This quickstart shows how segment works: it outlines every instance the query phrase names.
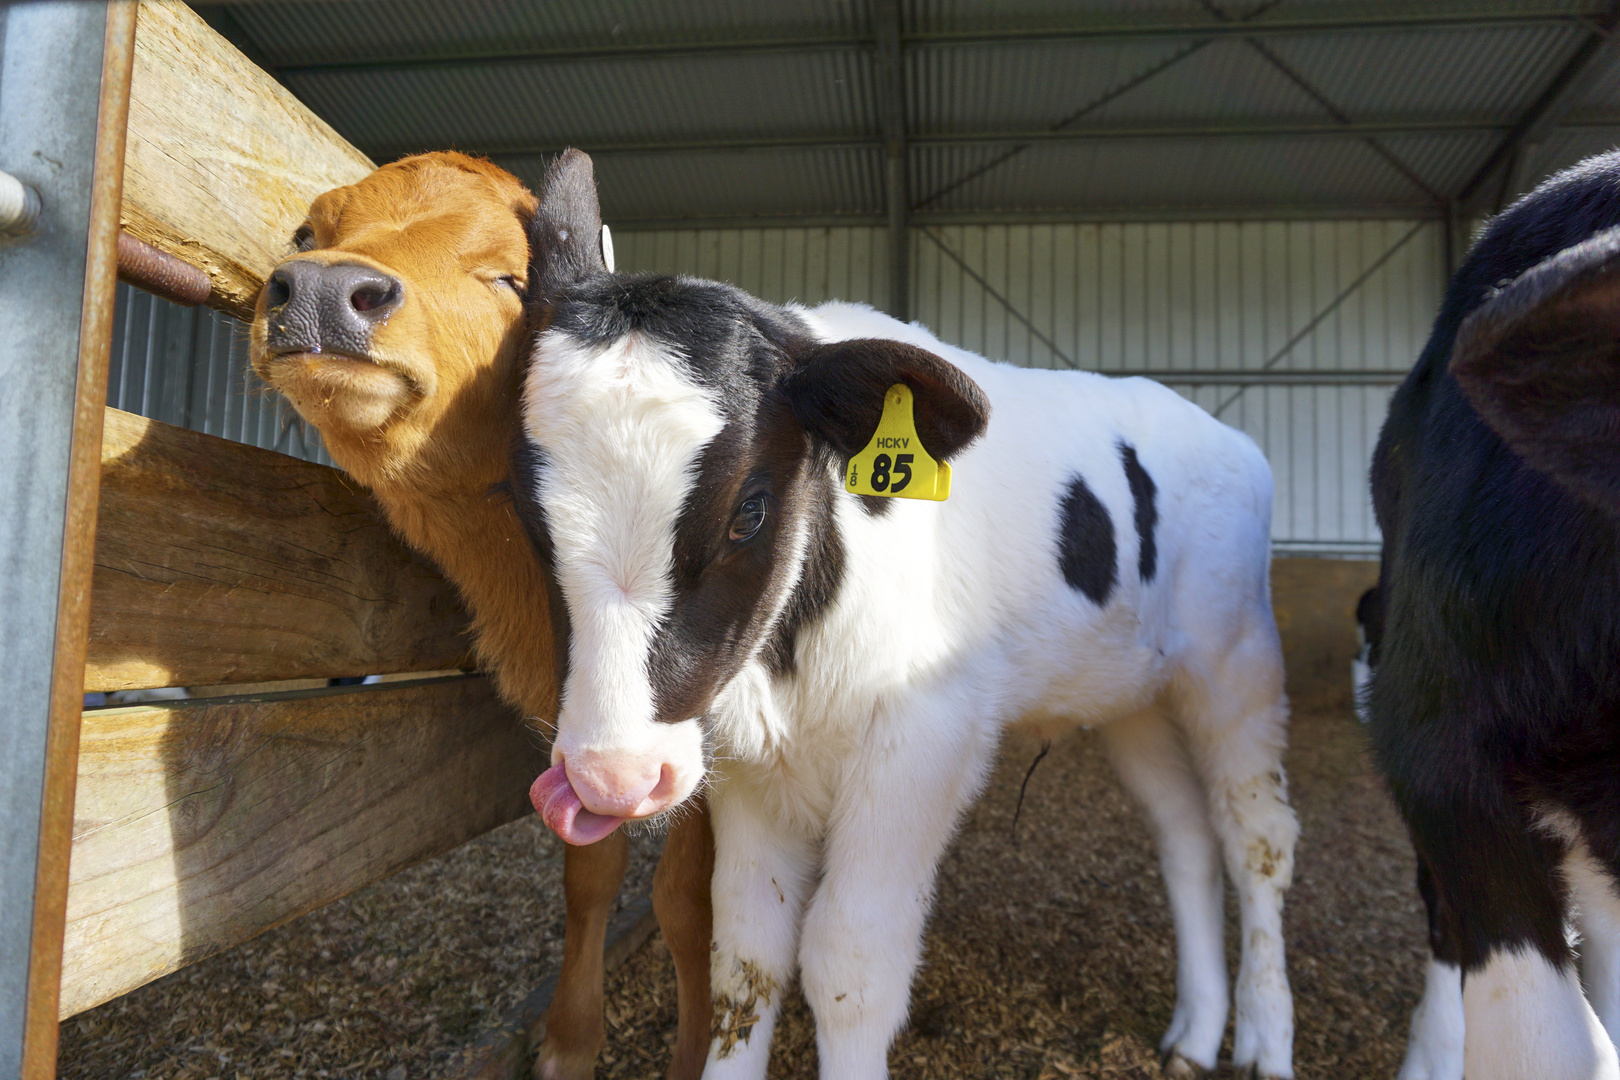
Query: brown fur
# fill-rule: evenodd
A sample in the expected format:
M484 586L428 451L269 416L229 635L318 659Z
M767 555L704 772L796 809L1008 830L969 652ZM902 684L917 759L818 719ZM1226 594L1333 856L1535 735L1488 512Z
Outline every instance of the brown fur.
M536 198L513 177L491 163L456 152L413 156L380 168L359 183L326 192L309 209L307 250L293 258L366 265L402 281L404 301L373 333L369 361L322 354L267 355L266 302L262 293L252 328L253 369L319 430L334 461L374 492L395 530L412 546L438 562L472 611L477 656L507 699L527 714L550 724L557 709L552 630L542 570L508 500L490 492L507 479L509 440L516 423L526 335L522 297L530 267L525 225L536 209ZM565 866L568 930L565 959L537 1073L572 1080L588 1079L602 1039L602 951L608 911L624 875L628 850L622 831L589 848L568 848ZM707 865L713 862L705 818L701 833L670 847L659 906L686 998L706 1003L697 1016L682 1008L680 1054L670 1076L693 1077L693 1031L707 1032L709 917Z
M376 494L392 525L411 545L438 562L469 604L479 660L494 675L505 697L528 714L549 720L556 710L552 636L544 579L509 503L488 493L507 476L507 438L515 423L524 336L523 306L520 294L498 281L506 276L525 284L529 260L523 222L535 211L535 198L514 179L491 164L456 153L412 157L381 168L359 183L322 194L309 210L314 249L296 257L324 263L360 263L405 281L405 302L373 336L372 362L320 355L266 356L263 294L252 327L254 370L320 430L333 460Z

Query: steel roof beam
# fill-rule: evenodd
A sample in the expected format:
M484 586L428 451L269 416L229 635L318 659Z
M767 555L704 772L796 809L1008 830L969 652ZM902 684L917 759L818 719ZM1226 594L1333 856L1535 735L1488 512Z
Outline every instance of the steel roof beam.
M873 5L873 20L879 46L875 57L877 101L884 153L884 181L890 263L889 314L902 321L909 321L910 296L909 165L906 124L906 78L901 43L903 20L899 0L877 0Z
M1379 206L1328 204L1313 206L1260 204L1222 207L1200 206L1093 207L1011 211L912 211L908 219L913 226L1056 225L1171 222L1188 223L1355 220L1409 221L1441 221L1441 211L1427 202ZM888 219L882 210L863 212L795 213L685 217L613 218L609 222L616 233L705 230L719 229L885 227Z
M996 145L1206 139L1364 138L1373 135L1409 136L1506 133L1513 129L1513 120L1420 118L1357 121L1346 124L1335 121L1251 121L1141 125L1112 125L1104 127L981 132L907 133L904 141L911 146ZM851 135L833 133L712 139L598 143L590 141L460 148L505 160L552 155L572 144L594 155L703 153L803 149L876 149L887 145L883 134ZM1620 128L1620 116L1592 115L1567 119L1555 126L1563 128ZM422 149L416 145L377 149L375 160L389 160Z
M1242 40L1254 51L1330 115L1337 124L1344 126L1352 124L1354 119L1321 89L1259 39L1247 34ZM1363 136L1363 143L1402 177L1436 203L1444 203L1445 197L1431 186L1410 166L1371 134ZM1223 22L1248 21L1234 19L1212 0L1200 0L1201 6Z
M1499 208L1514 177L1520 149L1527 144L1539 143L1559 122L1596 76L1620 52L1620 0L1605 4L1600 22L1591 25L1590 34L1473 174L1458 193L1454 202L1464 206L1472 205L1487 181L1502 169L1502 185L1496 200Z
M1058 24L911 32L901 36L902 49L999 44L1245 37L1565 25L1584 25L1607 10L1603 4L1590 4L1571 12L1530 12L1505 6L1469 11L1446 10L1426 11L1414 4L1375 6L1359 5L1318 5L1319 10L1228 22L1137 14L1079 14ZM669 41L622 45L587 45L511 50L469 50L425 56L389 56L370 59L279 65L276 75L284 79L333 74L450 69L469 65L595 62L624 59L693 58L876 48L873 38L851 35L806 35L741 40Z

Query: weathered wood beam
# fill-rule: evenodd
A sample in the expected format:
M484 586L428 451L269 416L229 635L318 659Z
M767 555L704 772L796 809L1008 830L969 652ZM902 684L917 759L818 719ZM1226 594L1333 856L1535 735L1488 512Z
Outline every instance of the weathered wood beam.
M183 4L169 0L147 0L139 5L122 213L122 226L138 239L203 269L211 279L210 305L243 318L250 317L260 287L274 264L291 252L289 241L314 197L327 190L356 181L374 169L371 162Z
M61 1016L70 1016L267 930L529 812L528 785L546 765L538 740L498 698L484 677L449 678L277 696L230 698L89 711L83 721L63 964Z
M466 617L453 589L426 560L410 552L388 529L376 504L336 470L107 408L103 434L100 524L97 536L85 687L86 691L441 670L471 666Z

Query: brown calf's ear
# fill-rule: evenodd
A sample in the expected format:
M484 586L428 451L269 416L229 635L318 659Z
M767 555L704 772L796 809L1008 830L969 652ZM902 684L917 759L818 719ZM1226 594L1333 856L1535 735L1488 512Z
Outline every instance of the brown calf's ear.
M948 460L981 435L989 421L990 405L981 388L960 369L924 349L892 340L862 339L818 345L810 350L781 385L796 418L809 431L827 442L846 459L861 451L872 438L882 414L885 394L892 385L902 382L912 389L915 428L925 450L937 460Z
M1470 315L1460 329L1452 351L1451 372L1483 419L1529 464L1604 511L1620 517L1620 229L1610 229L1531 268Z
M529 227L531 261L530 299L543 302L555 299L563 290L596 274L606 272L602 246L602 225L592 159L586 154L570 147L557 157L547 170L541 186L538 205Z

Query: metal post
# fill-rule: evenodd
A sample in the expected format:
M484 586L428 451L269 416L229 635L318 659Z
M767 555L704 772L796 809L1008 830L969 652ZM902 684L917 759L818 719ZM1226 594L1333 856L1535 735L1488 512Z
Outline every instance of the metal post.
M909 184L905 121L905 76L901 48L901 16L899 0L879 0L874 9L877 41L879 111L885 152L885 195L890 253L890 314L902 320L910 319L910 285Z
M99 470L99 455L115 278L115 255L135 18L133 2L59 0L0 4L0 168L38 194L39 217L24 235L0 238L0 507L0 610L7 620L0 644L6 691L0 727L0 1079L44 1080L55 1075L58 996Z

